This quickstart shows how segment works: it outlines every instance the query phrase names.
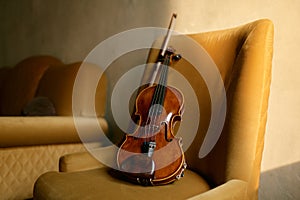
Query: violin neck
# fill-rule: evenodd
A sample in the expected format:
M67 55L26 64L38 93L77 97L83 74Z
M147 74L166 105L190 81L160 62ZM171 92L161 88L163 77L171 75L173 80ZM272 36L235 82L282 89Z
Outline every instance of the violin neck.
M170 61L170 57L168 54L164 60L163 65L161 65L160 79L159 80L158 84L155 89L151 104L151 106L153 106L157 104L163 106L164 98L165 98L165 94L167 83L168 73Z

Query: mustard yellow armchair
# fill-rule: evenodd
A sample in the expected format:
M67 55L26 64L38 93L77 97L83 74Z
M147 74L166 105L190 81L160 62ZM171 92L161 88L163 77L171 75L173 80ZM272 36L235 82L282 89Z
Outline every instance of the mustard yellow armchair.
M188 167L183 178L169 185L148 187L133 184L114 178L108 174L108 168L99 162L87 152L67 155L60 159L60 172L49 172L43 175L36 181L34 191L34 199L116 199L209 199L257 199L262 155L267 114L273 50L273 25L270 20L262 19L230 29L189 35L193 39L199 43L209 54L217 66L223 81L227 100L227 106L225 122L219 140L209 154L204 157L199 156L199 152L208 128L210 112L210 103L201 101L204 97L205 83L196 77L191 79L191 84L197 96L201 110L201 117L197 134L192 143L185 152L186 160ZM185 71L185 77L194 76L193 72ZM187 64L185 60L177 62L181 66Z

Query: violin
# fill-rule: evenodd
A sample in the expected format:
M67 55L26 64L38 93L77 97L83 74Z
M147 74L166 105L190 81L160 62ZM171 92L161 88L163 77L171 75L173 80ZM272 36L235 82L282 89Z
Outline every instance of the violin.
M135 100L135 114L138 118L138 127L132 134L125 134L125 138L119 148L117 155L117 166L125 179L145 186L150 185L161 185L170 183L183 177L184 171L186 164L184 154L182 148L182 139L174 136L174 126L176 122L180 121L183 111L184 101L183 94L177 89L167 85L167 81L169 66L174 62L178 61L181 57L179 54L175 54L175 50L167 46L171 34L171 30L174 25L173 19L176 19L176 14L173 14L169 27L167 35L164 40L163 47L156 64L156 71L153 77L157 76L158 71L160 72L158 84L152 84L140 91Z

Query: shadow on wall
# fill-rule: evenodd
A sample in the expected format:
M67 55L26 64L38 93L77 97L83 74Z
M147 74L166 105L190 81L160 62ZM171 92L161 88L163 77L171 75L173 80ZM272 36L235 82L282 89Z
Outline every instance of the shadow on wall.
M268 199L277 200L293 200L300 199L300 162L297 162L292 164L270 170L262 173L260 178L259 199L262 200Z

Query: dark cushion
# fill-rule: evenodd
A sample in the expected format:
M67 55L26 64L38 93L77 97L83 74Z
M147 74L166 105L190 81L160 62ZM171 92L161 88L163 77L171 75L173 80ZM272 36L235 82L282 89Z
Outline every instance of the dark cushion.
M22 111L22 115L27 116L52 116L56 115L55 107L54 106L50 99L46 97L36 97L30 101L23 109Z

